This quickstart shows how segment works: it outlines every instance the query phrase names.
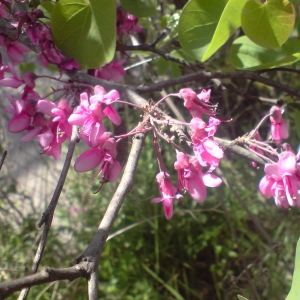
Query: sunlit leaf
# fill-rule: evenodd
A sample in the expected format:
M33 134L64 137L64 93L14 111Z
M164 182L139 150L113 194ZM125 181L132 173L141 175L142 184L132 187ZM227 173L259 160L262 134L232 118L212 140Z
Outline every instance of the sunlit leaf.
M198 60L202 60L203 56L207 50L218 25L219 20L226 5L227 0L214 0L208 1L194 0L190 0L183 9L180 17L179 24L178 32L179 36L179 41L184 51L192 58Z
M287 300L299 300L300 298L300 284L299 286L300 278L300 240L299 238L296 249L295 265L293 277L292 286L290 291L286 299Z
M262 69L273 68L281 66L288 65L300 59L300 40L291 38L280 48L273 49L261 47L254 43L245 36L236 39L231 48L230 55L232 64L237 68L242 69L246 69L257 70Z
M82 0L60 0L55 6L52 12L52 32L54 37L55 45L68 57L72 57L80 64L81 68L96 68L102 66L111 61L114 55L116 42L116 7L115 1L107 0L92 0L88 1Z
M241 26L241 16L242 10L244 6L248 0L229 0L227 3L219 21L208 48L202 58L202 62L206 60L218 50L230 37L234 33L237 28Z
M255 0L251 0L247 2L242 11L241 22L244 33L255 43L263 47L274 48L282 46L284 42L288 39L293 28L295 20L295 9L292 3L287 0L270 0L262 4Z
M148 17L154 15L156 11L157 1L158 0L121 0L121 5L130 13L137 17Z

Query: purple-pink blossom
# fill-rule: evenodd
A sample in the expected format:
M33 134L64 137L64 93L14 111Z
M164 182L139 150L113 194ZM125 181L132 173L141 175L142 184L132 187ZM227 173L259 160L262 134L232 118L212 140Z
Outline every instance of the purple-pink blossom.
M106 130L102 122L102 121L105 116L109 117L112 122L116 125L121 125L121 120L118 114L112 105L112 103L119 99L119 94L115 89L107 93L102 86L95 86L94 93L95 95L89 98L88 94L84 92L80 96L81 101L75 112L69 117L68 121L70 124L78 126L83 125L81 129L81 136L85 136L84 139L90 147L98 147L98 140L101 136Z
M195 116L190 122L192 130L191 138L193 142L193 150L195 155L199 161L199 162L203 167L210 165L210 170L214 169L218 166L220 161L224 155L224 151L220 148L219 144L212 139L212 137L216 131L217 127L220 123L220 120L216 119L217 118L210 117L209 122L209 126L201 119Z
M165 214L166 219L169 220L172 218L173 214L173 200L174 198L179 199L183 197L182 195L178 194L177 193L177 187L173 186L168 173L164 172L161 172L157 174L156 179L158 183L160 192L161 193L161 197L155 198L152 199L152 202L157 203L162 202Z
M283 109L280 108L276 106L273 106L270 111L270 114L273 114L270 116L271 124L271 134L273 139L276 143L280 143L282 139L284 139L288 138L289 135L287 126L286 122L282 118Z
M259 185L260 190L267 199L273 196L275 201L276 205L281 207L287 209L291 206L300 206L300 174L297 168L297 163L295 154L289 151L283 151L279 156L279 162L272 164L265 164L265 171L266 175L262 179Z
M118 7L117 10L116 23L117 21L116 27L117 35L123 37L132 34L136 32L140 32L144 29L138 25L137 26L138 20L139 19L130 14L125 10L121 7Z
M123 59L121 60L116 60L109 63L105 65L104 66L94 70L94 76L99 78L111 81L120 82L122 79L124 74L126 74L126 72L123 67L122 65L124 64L125 60Z
M206 190L205 186L214 187L219 186L222 182L222 180L214 174L210 173L202 173L202 167L196 157L189 157L183 153L176 151L177 155L177 159L174 164L174 168L178 171L178 188L181 190L187 191L195 201L199 202L203 202L206 198Z
M80 154L75 163L74 168L75 172L86 172L98 168L94 174L95 177L100 174L100 182L104 183L108 181L112 182L116 180L119 175L121 170L121 166L119 162L115 159L117 154L116 149L116 144L114 138L108 133L104 133L100 138L98 147L89 149Z
M203 89L200 94L197 95L192 89L188 88L184 88L179 91L179 97L181 97L184 101L184 105L189 111L193 117L196 117L201 118L203 113L212 116L216 115L217 109L217 105L215 105L209 102L211 90L207 90Z

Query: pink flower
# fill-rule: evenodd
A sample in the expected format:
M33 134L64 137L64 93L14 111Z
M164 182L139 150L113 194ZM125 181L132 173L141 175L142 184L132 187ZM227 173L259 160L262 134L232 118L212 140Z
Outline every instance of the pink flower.
M188 158L184 153L176 151L177 155L177 160L174 164L174 168L178 171L178 188L181 190L186 190L190 194L192 198L198 202L203 202L206 198L206 190L205 185L211 187L216 187L222 184L222 180L214 174L210 173L202 174L202 168L197 158L195 157Z
M209 102L210 94L211 90L207 90L203 89L200 94L197 95L192 89L188 88L184 88L179 91L179 97L181 97L184 101L184 105L190 112L193 117L197 117L201 118L203 113L204 114L211 115L211 116L216 114L218 105L213 105L213 104Z
M138 20L139 19L130 14L121 7L117 7L117 27L117 35L121 36L121 37L132 34L132 33L136 32L140 32L144 29L141 27L137 25Z
M15 88L17 88L21 86L24 82L21 80L19 78L12 64L8 63L6 68L4 68L4 72L10 73L14 76L10 77L4 78L1 76L3 79L0 80L0 86Z
M75 112L70 116L68 120L70 124L78 126L83 125L81 131L81 135L85 136L84 140L88 143L89 146L94 147L98 147L97 141L106 130L102 122L102 121L105 116L108 116L115 125L120 125L121 120L116 111L111 104L116 101L119 97L119 93L117 91L113 90L108 93L100 86L95 86L94 93L96 94L89 99L89 98L87 93L82 93L80 96L81 101Z
M106 133L101 136L99 148L95 148L89 149L83 152L77 159L74 166L74 170L77 172L86 172L98 168L94 175L95 177L101 174L100 178L100 182L104 183L108 181L112 182L116 180L119 175L121 170L121 166L119 162L115 160L116 154L116 144L114 140L109 133Z
M30 49L21 43L17 41L12 41L9 37L2 35L0 35L0 46L6 50L8 56L13 62L17 63L21 63L24 59L24 52L28 52L31 50Z
M58 159L61 153L62 143L67 139L71 138L72 131L72 127L67 121L72 111L72 109L67 100L62 99L57 105L50 101L46 100L40 100L37 105L38 109L42 112L51 117L48 121L48 126L44 129L38 134L39 143L43 149L43 153L47 155L52 156L56 159ZM26 135L26 140L33 137L33 135L39 130L35 129L37 130L30 132L29 136Z
M162 202L164 209L166 219L169 220L172 218L173 214L173 200L174 198L178 199L183 197L182 195L178 194L176 194L177 190L178 189L174 186L173 186L170 180L170 175L165 172L161 172L157 174L156 179L159 185L160 193L161 193L161 197L152 199L152 202L157 203Z
M220 122L217 118L210 117L208 127L202 119L195 117L190 122L192 130L192 134L191 137L194 144L193 150L201 165L205 167L205 166L209 165L211 166L210 170L212 171L214 169L219 165L219 161L223 158L224 154L223 150L220 148L219 144L214 141L212 137L216 131L217 126Z
M266 198L274 197L276 205L281 207L287 209L291 206L300 206L300 175L297 169L297 164L296 157L294 153L287 151L285 151L280 154L278 162L273 164L266 164L265 169L266 175L262 179L259 185L260 190Z
M54 103L50 101L46 100L39 100L37 106L40 111L49 116L52 117L51 122L56 124L55 125L56 135L56 139L57 143L62 143L67 139L71 140L70 139L72 134L72 125L68 122L68 118L71 114L73 110L68 101L63 99L61 99L57 105Z
M126 74L126 72L122 66L122 64L126 61L123 59L121 60L119 60L113 61L107 64L100 68L94 70L94 76L102 79L109 80L117 82L120 82L122 79L124 74Z
M15 101L8 95L7 96L10 102L13 107L5 107L4 110L9 113L13 115L13 117L9 120L8 125L8 131L12 133L17 133L21 132L25 130L29 127L31 120L31 116L27 114L26 108L26 104L24 100L18 99Z
M287 125L285 121L285 120L282 119L282 116L283 110L276 106L273 106L270 111L270 113L273 115L270 117L271 123L271 134L273 139L276 143L280 143L282 139L284 139L288 138L289 135Z

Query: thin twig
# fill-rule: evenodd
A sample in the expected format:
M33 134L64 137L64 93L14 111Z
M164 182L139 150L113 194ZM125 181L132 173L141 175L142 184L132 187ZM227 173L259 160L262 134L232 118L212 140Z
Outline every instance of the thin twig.
M0 172L1 170L3 165L8 152L6 151L8 150L4 150L1 158L0 165Z
M44 213L41 219L37 225L40 229L43 223L44 225L42 236L36 253L31 271L32 273L36 273L39 265L46 245L48 234L50 230L52 222L54 212L62 189L68 172L75 147L78 141L77 132L75 126L74 128L68 151L62 171L58 182L52 198L48 207ZM19 295L18 300L25 300L29 292L29 288L25 288Z
M53 214L57 204L59 198L63 187L65 182L66 177L69 170L75 147L79 140L78 138L77 129L74 125L73 130L72 137L70 142L68 151L62 171L55 190L51 200L47 208L43 214L40 220L37 224L37 227L40 228L44 223L49 215Z
M30 287L59 280L73 280L82 277L87 278L88 276L86 271L87 267L87 263L83 263L67 268L56 269L48 267L44 267L41 272L17 279L0 283L0 300L5 299L10 295L19 290L26 287L30 288Z
M116 219L119 210L127 194L133 186L133 181L139 158L144 142L145 134L139 134L134 137L128 160L122 178L114 195L108 207L96 233L90 244L84 252L75 262L78 263L89 261L90 265L88 284L88 290L89 300L98 300L98 277L97 279L99 257L102 251L110 230Z
M292 96L300 97L300 92L299 90L280 83L273 80L260 75L261 74L249 71L240 71L224 73L216 72L216 73L201 71L197 72L172 79L163 81L147 86L137 87L136 91L141 94L156 91L160 91L164 88L176 85L177 84L181 84L190 82L198 80L209 80L218 78L219 79L231 78L231 79L235 78L251 80L273 87L288 94Z

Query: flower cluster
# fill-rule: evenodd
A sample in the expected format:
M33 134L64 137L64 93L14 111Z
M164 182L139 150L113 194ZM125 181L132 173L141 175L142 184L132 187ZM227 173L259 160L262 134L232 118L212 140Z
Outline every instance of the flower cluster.
M174 198L179 199L178 191L188 192L192 198L198 202L203 202L206 198L206 190L205 186L216 187L220 185L223 181L211 171L218 167L220 161L223 157L224 153L219 144L214 141L213 137L221 121L215 117L217 106L209 102L210 94L210 90L203 90L198 96L192 89L186 88L180 90L177 95L184 100L184 106L188 109L192 116L190 123L191 133L191 140L193 144L193 148L194 156L186 154L182 151L176 150L177 159L174 166L178 173L178 183L177 188L171 185L168 173L161 171L157 176L157 181L159 185L162 196L161 198L154 198L152 202L162 202L165 212L166 219L171 219L173 212L172 201ZM202 119L203 113L210 116L208 126ZM203 173L203 167L210 167L207 171ZM162 165L161 161L158 165Z

